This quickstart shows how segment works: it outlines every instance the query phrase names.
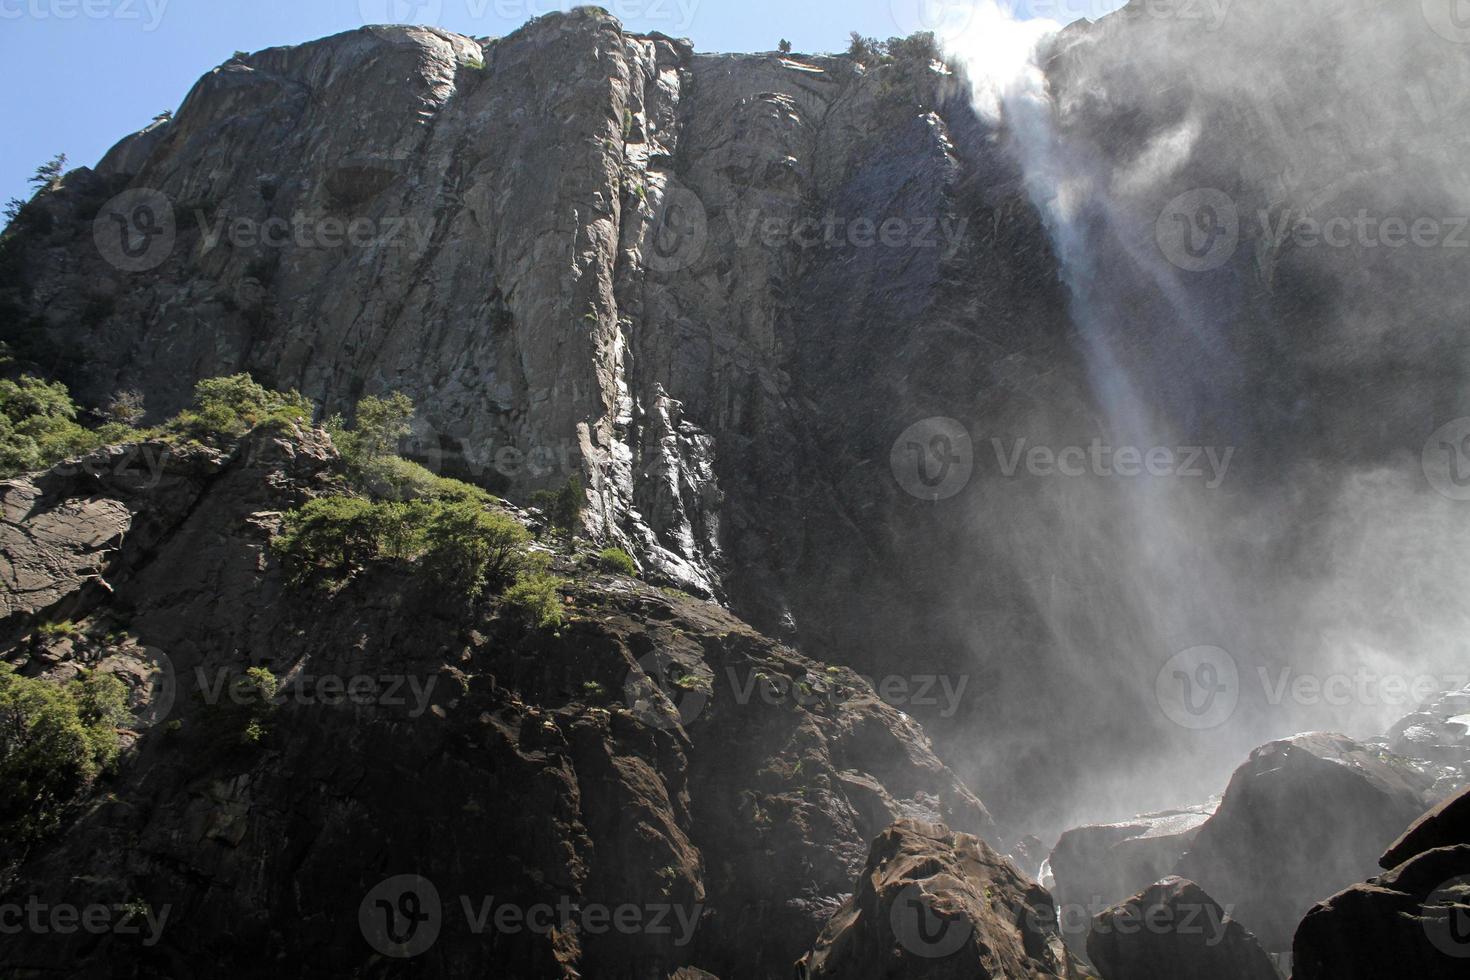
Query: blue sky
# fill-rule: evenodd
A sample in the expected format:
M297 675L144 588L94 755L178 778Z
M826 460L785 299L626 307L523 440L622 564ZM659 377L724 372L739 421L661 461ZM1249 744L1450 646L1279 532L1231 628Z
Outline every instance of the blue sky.
M30 196L27 180L38 164L63 151L70 167L92 165L119 138L146 125L160 110L176 108L197 78L239 50L249 51L305 41L372 23L401 22L431 23L474 36L502 36L538 14L575 5L567 0L0 0L0 85L11 94L0 117L5 138L0 160L0 200ZM689 37L700 51L772 50L782 36L791 40L799 52L844 50L850 30L884 38L924 28L926 18L951 15L970 0L605 0L601 5L618 15L630 29ZM1007 0L1028 16L1033 4L1043 10L1090 16L1121 5L1123 0Z

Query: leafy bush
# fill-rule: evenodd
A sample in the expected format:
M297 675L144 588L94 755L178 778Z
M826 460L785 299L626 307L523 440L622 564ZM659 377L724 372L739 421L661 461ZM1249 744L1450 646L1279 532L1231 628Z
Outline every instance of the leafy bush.
M530 495L530 505L546 512L549 523L554 527L570 534L577 530L585 500L580 479L574 475L560 488L554 491L537 491Z
M401 392L393 392L383 398L368 395L357 402L355 413L355 425L350 429L345 428L340 417L335 418L329 428L344 457L357 462L363 462L385 456L395 456L399 442L411 432L411 421L415 411L413 401Z
M24 375L17 380L0 380L0 477L8 477L23 472L45 468L61 460L90 451L102 444L102 437L75 422L78 410L65 385Z
M467 501L484 505L491 502L491 495L478 487L456 480L437 475L421 465L397 456L382 456L363 461L349 463L349 473L353 486L358 490L373 497L397 500L416 500Z
M85 792L96 777L114 762L118 752L117 729L126 719L126 686L111 675L91 674L64 686L41 679L20 677L9 665L0 664L0 841L27 844L57 830L67 808Z
M605 571L632 576L636 575L637 571L636 564L631 556L623 549L615 547L608 547L599 552L598 559L598 565Z
M283 532L272 545L298 581L322 574L328 581L345 579L356 567L377 559L422 560L425 568L444 587L470 597L478 596L486 584L506 582L520 566L522 546L529 540L529 533L509 515L486 510L482 504L468 500L370 501L352 497L335 496L315 499L286 515Z
M522 572L505 594L506 603L530 624L542 629L559 627L563 621L563 608L558 589L566 584L566 580L541 570Z
M521 547L529 540L529 534L517 521L505 514L489 512L479 505L467 502L441 503L434 510L425 529L426 565L434 576L446 587L453 587L472 597L479 594L485 582L502 582L510 578L516 569Z
M201 380L195 386L192 409L184 410L167 425L170 429L201 440L234 439L261 425L291 424L300 419L311 420L314 410L310 401L294 390L282 393L265 388L253 380L249 374L240 374Z
M334 496L314 499L285 515L283 532L271 545L293 569L299 579L316 572L324 572L335 578L344 578L356 566L380 555L382 527L379 510L372 502L353 497Z

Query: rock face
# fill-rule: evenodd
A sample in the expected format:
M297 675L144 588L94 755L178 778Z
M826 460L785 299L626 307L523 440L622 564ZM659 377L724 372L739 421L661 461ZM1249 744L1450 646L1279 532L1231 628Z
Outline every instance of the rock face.
M1373 475L1423 446L1426 420L1470 415L1458 336L1470 308L1457 249L1308 248L1254 225L1289 226L1296 216L1463 214L1462 169L1470 58L1430 30L1414 4L1376 4L1362 16L1388 19L1342 41L1340 3L1242 1L1211 31L1189 18L1118 16L1067 33L1050 71L1061 127L1084 160L1114 176L1116 225L1079 230L1091 268L1063 270L1013 155L1015 136L980 117L957 70L921 56L867 69L844 57L696 54L688 42L631 32L591 7L545 17L492 42L427 28L375 27L231 59L203 77L176 113L41 195L0 259L0 318L25 357L57 372L90 404L138 387L156 417L178 407L197 378L243 370L349 414L360 395L402 389L421 407L410 450L429 465L513 498L580 476L591 530L626 546L654 579L720 599L759 630L875 676L911 669L972 681L954 713L909 704L939 737L986 750L962 755L992 805L1018 817L1053 813L1089 779L1110 783L1177 752L1136 657L1166 656L1164 637L1213 635L1221 621L1262 624L1240 647L1285 649L1320 625L1301 622L1299 579L1334 596L1318 559L1338 531L1320 510L1344 488L1343 459ZM1005 469L1011 452L1048 454L1123 438L1102 394L1117 379L1158 399L1137 414L1167 419L1157 447L1239 447L1228 489L1197 502L1220 526L1177 514L1172 524L1202 529L1194 553L1156 562L1126 480ZM1172 266L1156 248L1156 224L1177 196L1209 187L1231 195L1243 228L1228 262L1202 273ZM1114 332L1075 319L1063 278L1121 285L1093 308L1117 312ZM1363 628L1368 646L1413 649L1419 606ZM1242 107L1237 64L1260 61L1262 102ZM1234 535L1266 513L1301 537ZM1383 86L1379 69L1407 65L1429 82ZM935 442L922 422L949 419L970 439ZM1037 703L1073 719L1037 736ZM1386 571L1376 564L1352 584L1370 596ZM1158 606L1182 609L1189 623L1155 623ZM1412 462L1403 483L1428 495Z
M1440 803L1417 820L1385 852L1378 861L1384 869L1392 869L1415 855L1431 849L1470 842L1470 791L1465 791Z
M1468 687L1443 693L1421 705L1413 712L1398 720L1388 731L1385 742L1390 751L1418 762L1421 768L1435 779L1434 797L1449 797L1470 782L1470 693Z
M1218 800L1192 808L1141 815L1129 821L1070 829L1061 836L1048 861L1055 883L1051 890L1061 911L1060 924L1069 946L1079 952L1084 948L1093 917L1111 905L1170 875L1201 827L1216 810Z
M1470 795L1469 791L1444 802L1419 818L1379 859L1388 872L1351 887L1315 906L1300 923L1294 941L1295 976L1300 980L1354 979L1393 975L1444 978L1464 976L1470 961Z
M802 980L821 978L1008 978L1073 977L1075 968L1056 929L1054 904L1045 890L1019 873L1012 864L978 838L935 825L906 819L891 826L875 841L852 896L832 916L812 949L796 965L796 976Z
M202 78L172 118L125 140L93 171L82 169L34 203L35 218L0 265L0 311L29 359L57 372L90 404L126 387L142 390L154 418L177 410L198 378L246 370L274 388L297 387L327 412L349 411L361 395L401 389L420 407L407 452L422 463L515 499L578 476L587 490L590 530L624 545L656 579L721 599L758 628L876 675L911 659L932 673L968 674L960 644L931 640L936 624L953 620L932 555L956 540L954 524L895 482L888 461L895 438L916 420L935 415L1006 420L1011 395L1069 370L1064 294L1014 165L972 108L967 88L926 60L865 70L843 57L694 54L688 42L627 32L610 16L587 8L537 19L507 37L485 42L430 28L376 27L232 59ZM123 257L120 233L145 193L170 233L131 241L143 255ZM997 596L1022 597L999 567L990 577ZM983 715L970 697L953 720Z
M1087 939L1088 958L1106 980L1280 980L1280 976L1257 940L1196 884L1177 877L1167 877L1126 901L1098 915Z
M818 664L763 636L714 604L566 563L568 622L557 632L529 629L495 601L453 602L408 566L370 566L336 592L289 585L266 545L282 511L339 479L336 452L321 432L260 433L233 450L178 449L163 457L152 478L106 464L138 446L0 488L45 539L0 525L0 554L28 575L30 604L0 620L3 657L25 673L63 679L94 665L129 680L141 718L119 771L72 815L62 835L21 855L0 881L0 902L146 907L160 927L156 936L25 931L0 945L0 972L78 976L316 976L394 972L396 959L436 976L661 976L684 966L723 978L782 976L842 900L884 827L907 816L995 835L988 812L934 756L922 731L850 671ZM244 739L225 685L256 665L271 670L283 692L254 739ZM78 624L69 636L42 635L35 624L64 615ZM620 926L584 917L625 909Z
M1384 848L1426 808L1431 781L1403 759L1339 735L1312 733L1262 745L1234 774L1215 814L1198 829L1192 845L1177 865L1177 873L1197 883L1222 904L1271 951L1287 951L1295 925L1313 903L1369 873Z
M1381 875L1344 890L1311 909L1297 929L1293 949L1294 980L1358 980L1395 976L1442 980L1465 977L1470 959L1470 843L1428 849Z

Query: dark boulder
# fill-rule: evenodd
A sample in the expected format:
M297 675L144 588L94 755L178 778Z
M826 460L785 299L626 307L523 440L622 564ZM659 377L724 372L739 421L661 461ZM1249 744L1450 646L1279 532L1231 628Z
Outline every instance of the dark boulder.
M919 978L1038 978L1075 976L1076 969L1057 932L1054 904L1046 890L1020 873L1010 862L977 837L950 831L942 825L901 819L876 839L854 893L834 914L810 951L796 965L796 975L803 980L840 977L844 980Z
M1149 886L1130 899L1097 915L1087 939L1087 955L1104 980L1279 980L1279 974L1257 940L1194 882L1173 876Z
M1179 863L1176 873L1200 884L1258 936L1267 950L1284 951L1290 947L1293 928L1313 903L1373 873L1378 855L1427 807L1431 780L1403 759L1379 747L1366 746L1339 734L1311 733L1262 745L1234 774L1217 812L1201 827L1192 846Z
M1388 977L1440 980L1470 976L1470 843L1426 850L1384 874L1346 889L1312 908L1297 928L1293 948L1294 980L1381 980Z
M1123 900L1170 874L1202 825L1214 813L1218 800L1197 806L1141 815L1125 822L1080 827L1064 832L1051 854L1048 865L1055 881L1052 891L1060 911L1059 920L1063 935L1075 953L1082 951L1093 917L1107 907Z
M1388 849L1380 859L1380 866L1386 869L1396 868L1417 854L1435 848L1470 843L1470 789L1442 802L1414 822Z

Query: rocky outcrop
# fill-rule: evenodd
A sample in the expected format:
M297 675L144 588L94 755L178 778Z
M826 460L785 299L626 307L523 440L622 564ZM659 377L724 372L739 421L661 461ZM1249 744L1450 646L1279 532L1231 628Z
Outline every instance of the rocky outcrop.
M1370 980L1393 976L1441 980L1464 977L1470 960L1470 841L1456 845L1429 849L1412 857L1386 873L1346 889L1313 907L1297 927L1293 947L1294 980Z
M1470 692L1470 688L1446 692L1418 706L1416 710L1398 720L1387 732L1385 743L1390 751L1417 762L1420 767L1435 780L1433 795L1437 798L1450 796L1470 782Z
M1055 881L1051 889L1061 911L1060 926L1069 946L1080 953L1085 946L1093 918L1107 908L1170 874L1198 832L1218 806L1218 800L1188 808L1141 815L1133 819L1114 824L1077 827L1062 834L1047 862Z
M1357 980L1389 975L1442 978L1463 976L1470 961L1470 792L1443 802L1418 819L1379 859L1388 872L1351 887L1313 907L1297 929L1294 941L1294 961L1297 980Z
M1132 898L1099 914L1087 938L1088 958L1105 980L1280 980L1280 976L1258 941L1197 885L1179 877L1168 877L1146 888Z
M1190 848L1177 865L1177 873L1195 882L1221 903L1272 952L1289 949L1294 926L1313 903L1369 873L1380 853L1426 808L1431 782L1404 759L1339 735L1311 733L1267 744L1256 750L1234 774L1215 814L1199 828Z
M953 832L941 825L905 820L894 824L875 841L851 897L833 915L812 948L795 966L800 980L823 978L1008 978L1074 977L1074 966L1056 929L1055 909L1048 892L1019 873L1012 864L975 836Z
M27 525L55 528L43 541L6 524L0 550L38 554L35 595L62 598L33 615L18 609L2 621L4 658L25 673L60 680L97 665L130 681L138 715L121 768L72 814L61 836L30 849L0 884L0 902L128 908L157 933L23 931L0 947L0 972L36 971L78 976L321 976L411 968L442 976L482 976L487 968L523 976L664 976L685 966L727 979L784 975L861 873L872 839L900 817L945 822L972 833L997 833L985 809L935 757L923 732L850 671L817 663L763 636L716 605L559 557L567 622L557 631L531 629L496 599L454 600L408 565L370 565L337 590L290 584L267 547L283 510L339 481L337 455L323 433L286 430L259 433L233 450L175 449L150 481L128 473L51 472L4 488L27 504ZM277 702L247 733L230 692L247 667L265 667L281 685ZM61 608L75 624L62 634L33 628ZM80 586L71 555L92 555L96 578Z
M1470 791L1465 791L1440 803L1415 821L1380 857L1379 862L1384 869L1392 869L1415 855L1434 848L1470 843Z

